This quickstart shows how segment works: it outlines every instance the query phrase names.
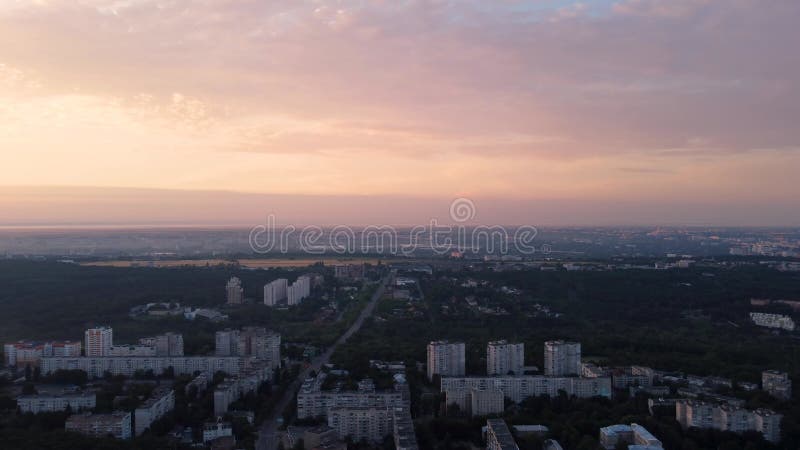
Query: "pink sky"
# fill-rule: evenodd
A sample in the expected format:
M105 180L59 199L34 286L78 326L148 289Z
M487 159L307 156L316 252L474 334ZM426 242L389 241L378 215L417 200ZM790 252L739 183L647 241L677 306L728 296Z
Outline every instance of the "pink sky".
M795 47L800 40L800 3L795 0L588 0L580 3L562 0L337 0L14 0L0 3L0 225L32 223L248 223L272 212L310 223L420 222L446 209L453 197L475 198L484 222L550 224L670 223L752 225L800 225L795 176L800 168L800 54Z

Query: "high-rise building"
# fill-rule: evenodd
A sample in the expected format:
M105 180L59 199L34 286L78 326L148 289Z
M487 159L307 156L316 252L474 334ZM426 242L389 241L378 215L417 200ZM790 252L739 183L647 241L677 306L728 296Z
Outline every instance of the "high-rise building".
M113 330L109 327L99 327L86 330L85 335L85 352L87 357L110 356L113 343Z
M264 286L264 304L267 306L274 306L279 302L287 298L288 279L280 278L269 283Z
M226 286L227 298L227 304L243 304L243 290L241 282L237 277L232 277L229 281Z
M559 340L557 341L547 341L544 345L544 373L548 376L556 376L581 375L581 344L576 342L567 342Z
M309 276L304 275L297 278L297 279L292 285L287 288L287 302L289 306L297 305L310 295L311 279Z
M783 400L787 400L791 399L792 393L792 382L787 373L773 370L762 371L762 387L764 391L776 398Z
M505 340L489 342L487 346L487 375L507 375L511 373L515 375L522 375L524 372L524 343L509 343Z
M447 341L432 341L427 348L427 378L432 381L434 375L447 376L463 376L465 373L465 344L461 342L457 342L451 343Z

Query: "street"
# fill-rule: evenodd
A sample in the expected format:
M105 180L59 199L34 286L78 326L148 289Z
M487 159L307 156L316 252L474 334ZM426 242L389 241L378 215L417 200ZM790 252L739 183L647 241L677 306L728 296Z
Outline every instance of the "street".
M346 342L351 336L358 332L366 319L371 316L378 301L384 293L386 285L393 277L395 273L390 273L381 282L368 303L361 312L356 320L340 338L322 354L313 359L310 365L304 369L300 373L285 392L269 417L263 423L259 432L259 437L256 443L256 450L276 450L278 446L278 420L298 391L302 383L309 375L311 371L318 372L322 366L328 363L331 356L339 346Z

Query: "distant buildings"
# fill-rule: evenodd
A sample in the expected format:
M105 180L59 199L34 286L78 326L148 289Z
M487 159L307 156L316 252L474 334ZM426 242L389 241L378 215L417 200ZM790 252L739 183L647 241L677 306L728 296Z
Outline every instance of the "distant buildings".
M287 302L289 306L294 306L299 304L310 295L311 283L311 277L304 275L297 278L295 282L287 288Z
M228 282L226 286L226 303L230 305L237 305L243 303L243 290L240 278L232 277Z
M141 435L155 421L161 418L175 408L175 392L171 388L163 387L159 387L153 391L150 398L137 408L134 413L135 421L135 435Z
M65 411L69 409L73 412L78 412L95 408L96 404L96 393L76 393L70 394L51 395L47 394L31 395L24 395L17 397L17 405L21 412L37 414L43 412L50 412Z
M791 317L785 315L756 312L751 312L750 317L754 324L758 326L776 329L782 329L788 331L794 331L796 327L795 323Z
M567 342L559 340L557 341L547 341L544 345L544 374L550 376L558 376L581 375L581 344L576 342Z
M334 275L337 279L354 280L358 280L364 278L364 264L345 264L343 265L338 265L334 266Z
M275 306L281 301L287 298L288 280L281 278L268 283L264 287L264 304L271 307Z
M509 429L504 420L500 419L487 419L486 436L486 450L520 450L514 439Z
M85 352L87 357L97 357L110 356L113 343L113 330L109 327L98 327L85 330Z
M260 365L255 365L244 371L235 377L227 378L221 383L216 386L213 397L214 413L217 417L225 414L231 404L243 396L249 393L256 392L263 383L270 380L273 372L265 362Z
M654 437L650 432L640 425L634 423L630 425L619 424L606 427L600 429L599 436L600 443L606 450L614 450L620 443L629 444L628 448L631 450L654 450L663 448L661 441Z
M783 400L787 400L791 399L792 393L792 382L787 373L771 370L762 372L762 387L764 391L776 398Z
M41 358L45 357L62 356L81 356L81 342L61 341L40 343L19 341L21 342L6 344L4 346L4 353L5 365L11 367L26 367L24 366L38 367L40 363Z
M522 375L524 372L524 343L509 343L505 340L488 342L486 355L487 365L487 375L509 375L507 374Z
M451 343L447 341L435 341L428 344L427 351L427 376L429 381L433 380L434 375L447 376L464 376L465 372L465 344L461 342L457 342Z
M775 443L780 442L780 423L783 416L770 410L762 409L752 411L728 404L714 404L700 401L683 399L676 402L676 419L683 428L690 428L713 429L738 433L749 431L755 431L761 433L767 441Z
M65 425L65 430L79 433L95 437L100 437L111 436L118 439L126 440L132 438L132 431L131 427L132 421L130 412L119 411L109 414L95 414L89 413L74 415L67 418Z
M156 349L154 346L142 345L113 345L107 354L102 356L121 357L141 357L156 356Z

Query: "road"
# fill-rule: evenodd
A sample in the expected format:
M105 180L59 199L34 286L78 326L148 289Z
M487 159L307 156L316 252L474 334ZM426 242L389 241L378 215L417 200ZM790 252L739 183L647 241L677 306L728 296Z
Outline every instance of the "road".
M256 443L256 450L276 450L278 446L278 420L286 408L294 398L302 383L309 375L311 371L318 372L323 365L328 363L331 356L339 346L343 344L352 336L359 331L366 319L372 315L378 300L383 296L387 283L393 278L394 272L383 279L368 303L361 312L356 320L340 338L322 354L313 359L310 365L303 369L298 376L286 390L268 418L263 422L259 431L259 437Z

